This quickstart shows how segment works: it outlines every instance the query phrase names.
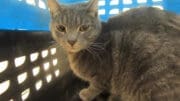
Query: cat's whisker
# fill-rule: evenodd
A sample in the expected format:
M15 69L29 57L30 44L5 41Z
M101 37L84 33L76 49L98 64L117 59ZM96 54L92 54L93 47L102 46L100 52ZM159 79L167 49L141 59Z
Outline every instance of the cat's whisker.
M99 46L103 47L104 45L104 43L94 43L91 45Z
M91 45L92 48L96 50L104 50L106 49L102 46L93 44L94 45Z
M96 47L91 46L91 50L92 49L95 51L104 51L104 49Z
M104 49L104 47L99 45L91 45L95 47Z
M94 43L93 45L92 43L92 46L103 47L104 47L104 44L98 44Z
M92 43L95 44L100 45L104 45L104 43Z
M96 57L95 53L89 48L85 49L94 57Z
M48 43L58 43L55 41L51 41Z
M93 47L89 47L88 49L89 53L90 51L92 55L98 58L99 61L101 61L101 57L98 55L99 54L95 52L97 51L93 51L95 50L91 48Z
M85 49L91 54L94 56L94 55L89 48Z
M102 43L96 43L96 42L91 45L93 45L104 46L106 44Z
M58 48L62 47L57 43L56 42L53 44L48 46L48 48L54 48L54 47Z
M105 44L102 42L93 42L99 44Z
M93 44L91 45L96 46L103 47L105 45L101 44L103 45L99 44Z

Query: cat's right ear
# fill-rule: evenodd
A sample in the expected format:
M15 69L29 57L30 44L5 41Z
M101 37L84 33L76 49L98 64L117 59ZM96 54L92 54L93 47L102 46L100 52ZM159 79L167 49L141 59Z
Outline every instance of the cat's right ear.
M90 0L88 3L87 7L88 13L94 17L97 17L98 15L98 0Z
M58 3L56 0L47 0L47 2L51 15L56 12L61 10L62 8Z

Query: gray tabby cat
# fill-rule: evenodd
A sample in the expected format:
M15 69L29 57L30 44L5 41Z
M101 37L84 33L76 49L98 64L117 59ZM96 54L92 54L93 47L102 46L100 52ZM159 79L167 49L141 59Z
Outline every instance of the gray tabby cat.
M90 0L89 2L80 4L74 4L69 6L65 5L60 5L54 0L48 0L48 5L50 9L51 17L51 23L50 27L53 37L64 49L67 52L68 58L71 68L75 75L84 80L89 82L89 87L81 90L79 94L80 98L84 101L91 101L98 95L104 91L112 93L108 100L113 101L180 101L180 17L174 14L150 7L145 7L133 9L111 18L105 23L101 23L98 17L98 0Z

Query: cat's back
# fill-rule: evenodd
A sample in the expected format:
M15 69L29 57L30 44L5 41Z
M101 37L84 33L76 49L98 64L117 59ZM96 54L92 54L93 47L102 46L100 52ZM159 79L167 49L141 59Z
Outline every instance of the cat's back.
M128 30L126 29L132 30L136 29L136 30L140 29L141 30L152 30L152 31L156 29L156 30L160 28L162 27L160 26L171 26L175 28L176 30L180 31L180 16L178 16L175 14L162 10L158 9L159 8L149 7L141 7L139 8L135 8L120 14L113 17L108 20L108 25L110 26L111 30Z
M142 38L145 37L153 37L161 40L165 40L172 44L176 51L178 51L175 53L179 55L177 56L180 57L180 16L176 15L176 14L161 10L157 8L149 7L142 7L138 8L135 8L125 12L113 17L108 20L107 24L112 35L114 37L120 38L123 35L128 37L129 39L130 37L129 41L136 41L136 39L140 39L138 37Z
M154 8L150 7L144 7L142 8L136 8L109 19L108 23L109 29L112 35L114 44L113 49L114 47L119 50L118 54L113 55L119 63L119 68L126 68L122 70L124 73L131 72L131 74L129 74L125 77L120 80L119 82L123 81L124 85L121 85L123 88L124 86L129 89L124 90L123 92L129 93L138 91L137 95L138 94L142 95L145 100L140 100L139 96L135 95L133 96L122 96L123 101L126 97L131 97L135 100L131 101L146 101L148 98L152 101L179 101L180 99L180 39L180 17L174 14ZM115 82L119 87L119 84L116 80ZM123 73L119 76L120 78L123 74ZM143 94L147 93L147 95L143 95ZM130 101L132 100L124 100L126 101Z

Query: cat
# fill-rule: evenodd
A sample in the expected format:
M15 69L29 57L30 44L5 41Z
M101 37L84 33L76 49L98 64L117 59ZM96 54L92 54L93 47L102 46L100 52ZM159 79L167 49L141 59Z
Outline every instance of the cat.
M89 83L89 87L82 89L79 93L79 97L84 101L91 101L103 92L108 92L111 94L107 101L180 101L180 18L178 15L152 7L145 7L135 8L120 14L111 18L106 22L101 22L98 16L98 0L91 0L86 3L67 5L60 4L55 0L48 0L48 5L51 16L50 29L53 37L57 42L66 52L71 69L76 76Z

